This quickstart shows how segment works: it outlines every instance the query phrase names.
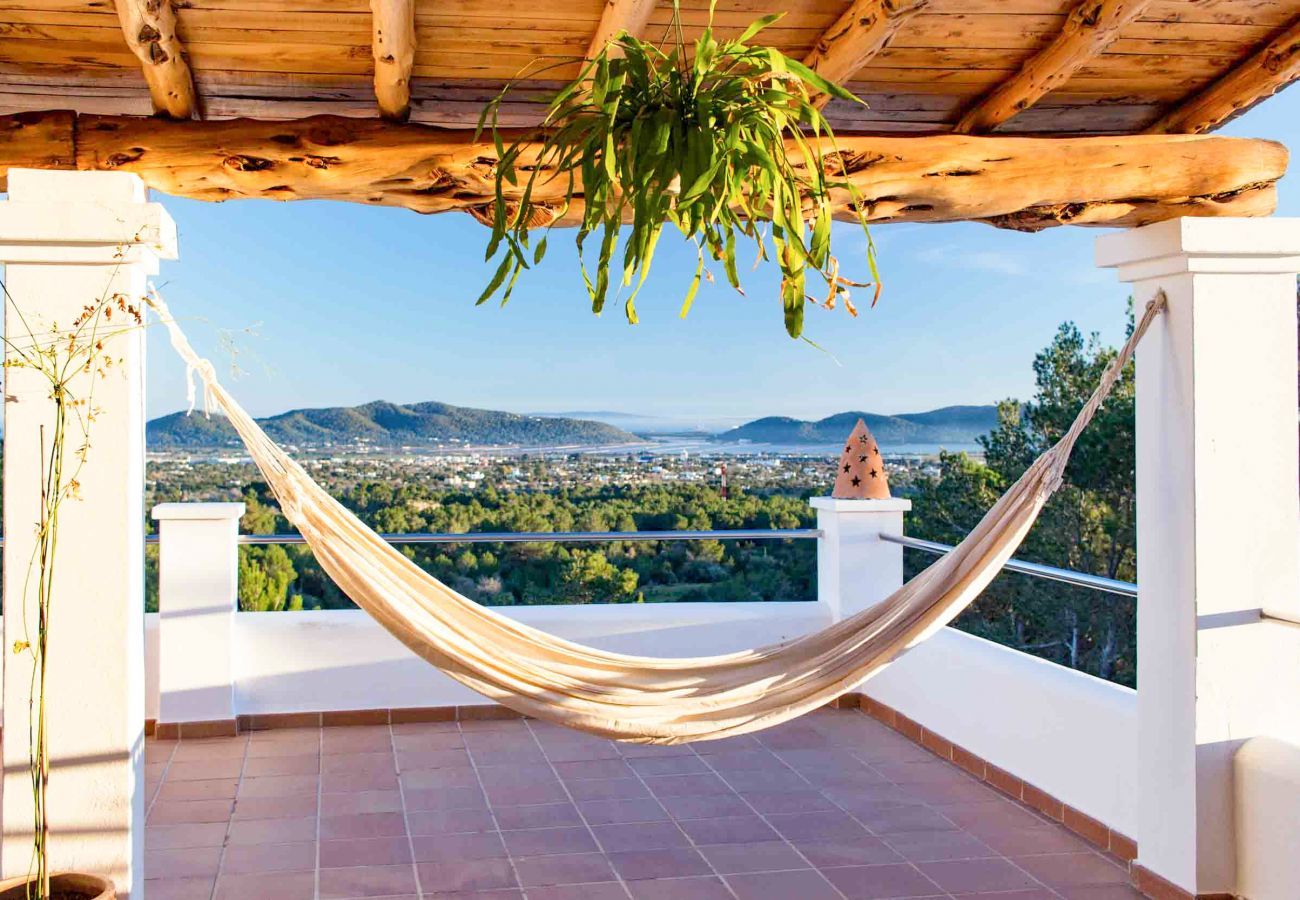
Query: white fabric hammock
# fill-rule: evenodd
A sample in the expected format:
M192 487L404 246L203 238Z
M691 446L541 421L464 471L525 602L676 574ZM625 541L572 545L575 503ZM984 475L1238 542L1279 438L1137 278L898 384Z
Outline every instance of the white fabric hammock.
M1165 299L1153 300L1070 429L1058 443L1036 460L953 551L940 559L879 604L811 635L752 650L710 657L669 659L623 655L579 645L517 622L456 593L402 555L332 497L266 435L217 380L213 366L196 353L156 292L150 301L168 329L173 346L205 386L207 403L226 414L275 494L287 519L298 528L322 567L350 598L411 650L464 685L518 712L609 738L634 742L672 744L740 735L793 719L857 687L867 677L953 620L978 595L1012 555L1061 479L1074 442L1107 396Z

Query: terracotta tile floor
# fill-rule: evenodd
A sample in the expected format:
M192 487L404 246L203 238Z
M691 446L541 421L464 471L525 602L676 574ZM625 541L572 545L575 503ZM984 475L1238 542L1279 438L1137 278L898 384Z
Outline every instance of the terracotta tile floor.
M449 898L516 898L520 900L884 900L888 898L1003 898L1007 900L1117 900L1137 897L1121 868L1058 825L1004 798L856 710L823 711L752 737L674 748L622 745L523 720L267 731L226 739L147 743L149 790L145 867L147 900L317 900Z

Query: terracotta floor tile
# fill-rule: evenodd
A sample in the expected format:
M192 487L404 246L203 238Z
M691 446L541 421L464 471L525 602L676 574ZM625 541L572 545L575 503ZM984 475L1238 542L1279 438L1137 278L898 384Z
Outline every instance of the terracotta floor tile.
M238 778L224 778L222 779L168 781L160 786L158 797L165 800L194 800L227 799L235 797Z
M714 870L724 875L742 873L776 871L809 868L809 863L790 845L782 841L771 842L701 846L697 848Z
M365 791L394 790L400 786L395 772L378 773L374 772L327 772L320 776L321 788L322 793L345 793Z
M391 733L386 726L361 726L330 728L322 729L321 751L323 755L391 750L393 746Z
M528 889L528 900L627 900L628 895L622 884L615 882L604 882L576 885L561 885Z
M145 851L185 848L220 846L224 843L227 827L226 822L168 825L147 825L145 831Z
M505 843L508 853L514 858L570 853L596 852L598 848L588 828L583 827L569 827L547 828L502 832L501 836Z
M270 843L290 843L315 841L317 836L317 821L313 816L300 818L256 819L234 821L229 825L228 845L248 845Z
M398 750L395 757L398 767L403 771L452 767L465 768L471 766L469 754L463 749L428 750Z
M802 791L793 792L740 791L741 798L761 814L786 814L824 811L836 809L835 805L820 792L810 789L806 789Z
M275 797L254 797L240 798L236 801L233 816L237 820L299 818L315 817L317 813L317 798L313 792L307 795Z
M545 763L546 759L540 747L534 746L525 746L499 750L485 749L476 749L471 752L475 765L489 767L499 766L532 765Z
M750 771L784 771L787 767L776 755L765 749L737 749L702 755L701 759L712 769L724 775L729 772Z
M301 843L244 845L227 847L221 866L221 876L261 873L314 871L316 867L317 851L315 843Z
M999 855L996 851L969 833L960 831L923 831L895 833L885 836L883 841L905 858L914 862L926 862L946 860L987 858Z
M407 810L438 810L487 809L487 797L479 787L434 790L405 790L402 794Z
M618 758L608 758L554 763L554 768L561 779L567 782L597 779L630 778L635 774L628 761Z
M322 900L338 900L371 897L392 897L412 894L416 891L415 870L411 865L396 865L321 869L319 877L319 895Z
M320 758L321 772L326 773L369 774L391 774L396 772L395 756L391 752L362 752L324 755Z
M592 779L567 782L568 791L576 801L597 800L618 800L646 798L650 796L645 784L637 777L607 779Z
M751 843L777 840L779 836L764 820L756 815L685 820L679 823L681 828L689 835L692 841L699 844Z
M412 837L411 841L417 862L444 862L456 860L466 861L505 858L507 853L500 837L496 832L485 832Z
M505 859L488 859L466 860L462 859L436 863L417 863L416 868L421 889L427 894L492 890L516 887L517 881L510 862Z
M176 801L160 800L154 803L148 814L147 823L153 825L224 822L230 819L234 802L230 800Z
M218 738L220 739L190 740L181 741L177 746L172 758L174 762L190 762L204 760L232 759L242 759L247 749L247 740L240 738Z
M816 789L804 776L790 769L780 770L748 770L725 772L721 776L732 789L739 792L750 791L781 792L801 793Z
M167 768L165 778L168 783L193 780L207 780L225 778L238 778L241 773L243 762L242 758L227 758L186 762L172 762Z
M910 864L892 864L886 865L843 867L824 870L826 878L850 900L882 900L896 898L943 897L945 892Z
M575 884L612 881L615 876L608 860L600 853L549 856L518 860L514 862L521 885L526 889L551 885Z
M385 812L397 812L402 810L402 794L396 790L383 790L346 793L326 794L321 795L320 816L325 817Z
M502 831L509 831L539 828L550 828L582 825L583 821L573 803L567 802L524 806L505 806L497 808L495 812L498 825Z
M681 877L711 874L711 869L697 850L689 848L663 848L661 849L612 852L607 854L609 860L621 878L627 881L643 879Z
M998 892L960 893L951 895L959 900L1059 900L1061 895L1049 889L1040 887L1021 890ZM1141 900L1145 900L1141 894L1134 893L1128 896Z
M904 858L880 839L872 837L863 837L844 840L819 839L793 841L795 848L807 858L812 865L821 868L844 866L872 865L903 862Z
M401 785L405 789L421 790L477 786L480 782L478 775L473 768L451 767L403 771L400 776Z
M1026 870L1041 882L1053 888L1111 884L1128 884L1128 872L1096 853L1068 853L1015 857L1012 861Z
M270 873L235 875L224 874L218 879L214 900L311 900L315 895L315 874L311 872L294 872L290 873Z
M291 756L251 757L245 760L243 771L244 777L255 777L281 775L311 775L320 774L320 755L289 755Z
M906 832L925 831L958 831L958 825L936 811L926 806L910 805L908 806L891 806L875 810L854 809L853 814L861 824L875 834L882 835Z
M319 867L323 870L329 868L346 868L364 866L388 866L412 863L411 843L406 836L397 837L352 838L339 840L322 840L319 849Z
M242 798L291 797L300 797L307 794L314 795L318 788L318 777L314 775L279 775L269 776L246 777L239 783L238 796Z
M669 821L592 826L592 831L603 850L607 853L639 849L644 850L680 847L690 847L691 841L676 823Z
M1122 884L1108 884L1101 885L1061 886L1057 891L1068 900L1145 900L1145 896L1130 885Z
M681 775L696 774L708 774L710 770L703 760L697 756L685 756L649 757L632 759L628 761L628 765L638 774L643 776Z
M670 817L663 805L652 799L637 799L621 800L602 800L582 801L577 804L578 809L587 822L593 826L605 824L617 824L638 822L667 821Z
M622 755L613 742L608 742L598 745L565 742L552 745L544 745L544 751L548 759L553 763L557 763L576 761L588 761L606 759L623 759Z
M306 756L319 755L319 745L318 741L298 740L299 741L253 742L249 744L247 755L248 759Z
M494 785L483 789L489 803L495 807L514 805L532 805L567 801L570 796L561 783L557 781L526 785Z
M497 827L490 812L485 809L463 809L459 810L432 810L408 812L406 817L411 835L430 835L492 831Z
M693 749L687 745L677 745L673 746L644 744L620 744L616 745L621 755L626 759L653 757L686 756L694 755Z
M145 883L145 892L150 900L210 900L215 879L211 877L188 877L184 878L148 878Z
M1022 869L1005 859L969 859L917 863L918 867L928 877L949 893L1007 891L1043 887L1037 881Z
M628 882L628 890L635 900L732 900L733 895L719 878L711 876L647 880Z
M740 900L810 900L843 900L843 896L830 884L824 876L814 869L796 871L727 875L725 879Z
M753 811L737 794L724 794L722 795L697 797L693 796L669 797L661 798L660 803L674 819L681 820L700 818L712 818L745 815Z
M379 812L323 817L320 822L320 840L333 840L399 837L406 835L406 821L401 812Z
M858 840L868 838L868 832L849 815L841 811L834 811L772 815L767 816L768 821L786 840Z
M146 876L152 878L176 878L202 876L216 876L223 848L215 846L145 851L144 861Z
M680 797L684 796L695 797L722 795L732 794L732 788L718 776L712 773L695 775L673 775L650 777L644 779L647 787L657 798Z
M1077 852L1092 852L1092 848L1084 841L1062 827L1044 824L1026 828L1009 829L993 827L983 828L978 823L968 828L977 838L1001 854L1011 856Z

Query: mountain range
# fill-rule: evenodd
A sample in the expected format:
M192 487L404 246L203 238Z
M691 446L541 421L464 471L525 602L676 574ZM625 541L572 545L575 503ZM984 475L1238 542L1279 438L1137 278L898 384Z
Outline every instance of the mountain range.
M859 418L863 419L878 442L885 445L937 443L971 443L997 425L996 405L980 406L950 406L927 412L886 415L857 411L842 412L814 421L803 420L787 417L764 417L716 435L716 440L788 444L824 444L841 442L851 431Z
M311 446L364 443L377 446L427 446L450 442L478 445L552 446L617 444L639 440L634 434L604 423L565 417L543 417L461 407L433 401L410 404L376 401L358 406L293 410L257 421L276 442ZM238 438L225 417L176 412L147 422L146 441L151 450L239 445Z

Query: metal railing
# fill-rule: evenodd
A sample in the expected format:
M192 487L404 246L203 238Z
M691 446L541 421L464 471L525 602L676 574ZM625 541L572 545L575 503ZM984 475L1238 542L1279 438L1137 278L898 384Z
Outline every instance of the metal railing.
M378 536L392 544L446 544L571 542L578 543L606 543L624 541L745 540L796 540L819 539L824 533L819 529L732 529L728 530L671 530L624 532L478 532L456 533L385 533ZM299 534L239 534L236 541L242 545L306 544L305 538ZM158 534L146 535L146 544L158 544Z
M1020 560L1013 558L1003 565L1004 570L1109 593L1137 598L1138 584ZM881 539L907 548L938 555L944 555L955 549L952 545L900 535L880 534Z

